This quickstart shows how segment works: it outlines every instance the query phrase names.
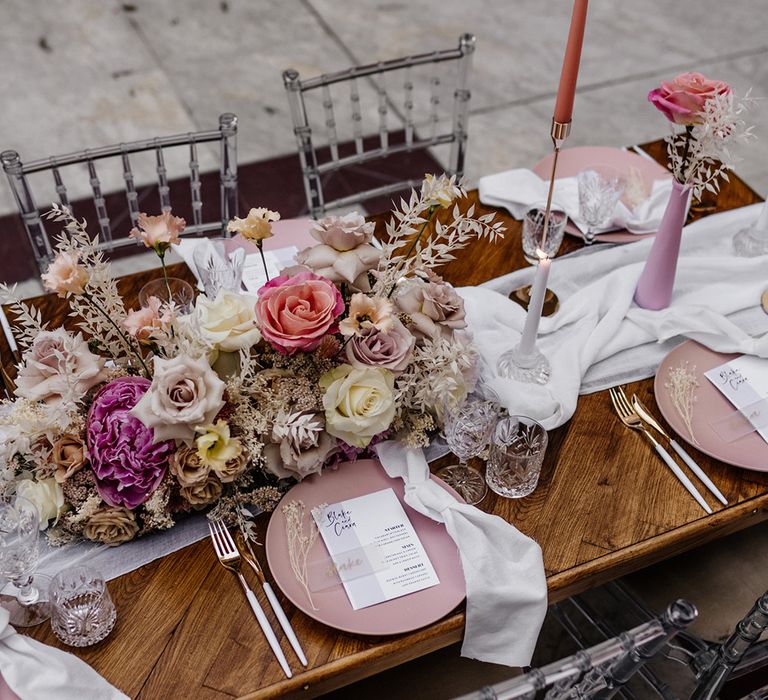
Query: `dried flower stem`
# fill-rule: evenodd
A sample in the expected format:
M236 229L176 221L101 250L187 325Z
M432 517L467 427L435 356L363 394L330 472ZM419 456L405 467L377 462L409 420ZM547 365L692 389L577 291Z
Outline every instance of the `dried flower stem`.
M698 445L699 443L694 434L692 423L693 411L696 400L695 393L699 386L696 374L696 367L685 362L676 367L669 367L669 378L665 385L668 390L673 406L680 416L694 444Z
M302 501L292 500L281 507L285 518L289 558L293 572L305 591L313 610L318 610L313 601L308 584L308 566L307 561L308 555L319 534L318 528L312 517L306 518L306 507ZM306 529L304 524L305 520L309 521Z

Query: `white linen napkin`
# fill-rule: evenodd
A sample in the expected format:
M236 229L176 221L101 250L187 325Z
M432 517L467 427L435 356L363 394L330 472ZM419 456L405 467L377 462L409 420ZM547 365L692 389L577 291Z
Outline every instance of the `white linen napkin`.
M411 449L395 441L386 441L374 447L384 468L391 478L402 478L405 484L405 502L418 512L435 521L444 523L447 531L459 549L467 590L466 619L462 655L488 662L517 667L529 665L547 608L547 586L540 546L497 515L487 514L473 506L458 502L440 486L429 479L429 468L421 450Z
M554 316L541 319L538 345L553 367L548 385L525 384L493 375L484 378L511 412L536 418L549 430L563 424L573 415L584 374L597 363L609 362L631 375L638 367L652 372L633 377L651 376L666 350L654 347L657 343L681 336L692 338L718 352L736 352L768 357L767 319L759 308L761 294L768 285L768 256L749 258L735 257L732 251L732 235L755 220L763 205L759 204L707 217L685 228L671 307L660 311L643 310L632 303L635 287L653 240L642 240L635 243L553 260L548 286L560 297L561 307ZM457 290L464 299L468 326L486 366L493 371L501 353L517 344L525 318L525 310L505 297L510 290L532 282L534 267L494 280L482 287L465 287ZM747 309L758 317L757 323L743 323ZM762 334L753 338L744 328L757 327Z
M507 209L515 219L523 219L529 209L536 205L545 206L549 183L530 170L524 169L515 169L480 178L478 185L481 203ZM637 202L632 209L624 203L629 198L625 195L617 204L610 224L599 230L604 231L625 228L632 233L643 234L655 232L658 228L672 190L672 178L665 178L654 181L650 194L646 196L635 193L633 197ZM580 214L577 177L555 179L553 203L563 209L574 224L583 232L587 229Z
M127 696L115 688L83 661L75 656L18 633L9 624L9 612L0 607L0 672L8 687L22 700L92 700L127 700Z

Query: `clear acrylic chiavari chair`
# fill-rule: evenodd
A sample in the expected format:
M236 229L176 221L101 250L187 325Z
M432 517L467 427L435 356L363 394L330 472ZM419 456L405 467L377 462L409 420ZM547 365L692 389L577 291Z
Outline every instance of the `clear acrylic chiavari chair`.
M696 606L682 599L671 604L663 614L652 620L590 648L579 651L574 655L537 669L533 669L523 675L463 696L455 700L528 700L539 696L547 700L582 699L594 699L605 700L614 696L640 671L647 662L658 655L677 634L693 622L697 615Z
M67 166L86 165L93 207L96 214L100 245L105 251L136 244L136 240L113 236L114 221L110 218L106 202L107 194L97 169L97 163L110 159L119 159L127 208L131 226L136 226L140 211L139 193L136 182L137 177L130 157L146 152L154 153L154 166L161 211L171 211L171 186L166 165L166 151L171 148L188 146L189 152L189 187L192 218L183 235L202 235L209 232L215 232L227 236L226 223L237 214L238 191L237 158L237 117L230 113L220 115L218 128L209 130L123 143L23 163L18 152L9 149L0 153L0 159L7 176L39 270L43 270L52 257L53 246L45 227L30 182L29 175L49 171L53 179L56 195L60 204L72 210L69 191L61 171ZM204 220L199 148L205 143L220 143L219 182L220 202L219 217L208 221Z
M463 176L467 138L468 105L470 98L468 83L472 55L475 49L475 36L463 33L457 48L416 55L357 67L304 80L294 68L284 71L283 76L295 133L309 212L315 218L322 216L327 209L344 207L376 197L384 196L415 186L421 182L422 172L417 179L404 179L328 201L324 192L324 177L343 169L371 162L398 153L407 153L448 144L450 148L448 173ZM414 86L418 84L414 71L417 67L455 63L457 67L450 128L441 131L441 77L436 74L429 78L429 99L428 114L423 123L418 119L415 108ZM340 118L339 105L334 103L333 87L346 82L349 87L349 105L354 153L345 156L340 149L339 124ZM372 85L377 103L378 139L365 138L360 95ZM320 92L326 142L321 147L311 125L308 94ZM391 83L402 74L402 100L394 101L394 93L385 89L385 80ZM403 127L404 140L401 144L392 142L393 126Z

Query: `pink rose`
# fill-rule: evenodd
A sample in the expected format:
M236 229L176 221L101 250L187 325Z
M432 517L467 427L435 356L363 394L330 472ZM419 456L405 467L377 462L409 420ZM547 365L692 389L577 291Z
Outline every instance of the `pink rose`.
M179 234L184 230L186 223L183 218L173 216L169 210L158 216L149 216L144 213L139 214L138 227L131 230L129 237L142 241L147 248L152 248L159 252L163 252L172 244L176 244L180 242Z
M77 254L69 251L58 252L56 257L42 277L44 288L49 291L57 293L61 297L65 297L69 294L82 294L89 280L88 272L79 262Z
M361 245L370 243L376 226L373 222L366 222L364 217L357 212L351 212L342 216L328 216L316 222L310 232L313 237L320 243L329 246L337 251L342 252L350 251Z
M687 126L702 122L700 115L706 102L718 95L724 95L731 92L731 86L722 81L708 79L700 73L693 72L680 74L671 81L667 82L662 82L660 87L653 90L648 94L648 99L673 123Z
M441 336L449 339L455 330L460 330L466 327L465 313L463 300L450 285L436 277L436 281L413 280L402 286L395 299L395 305L410 318L409 329L418 337L436 338Z
M259 298L255 306L256 317L263 337L277 350L284 354L292 354L298 351L308 352L317 348L325 336L337 331L336 319L345 309L344 301L333 283L325 278L310 272L302 272L292 277L279 276L264 285L258 292Z

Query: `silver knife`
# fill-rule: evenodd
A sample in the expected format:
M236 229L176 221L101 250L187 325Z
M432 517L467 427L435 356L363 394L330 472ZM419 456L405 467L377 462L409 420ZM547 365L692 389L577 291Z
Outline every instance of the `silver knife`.
M676 440L670 437L657 421L648 411L635 394L632 395L632 404L638 415L668 440L672 448L683 460L691 470L723 505L728 505L728 502L720 491L705 473Z

